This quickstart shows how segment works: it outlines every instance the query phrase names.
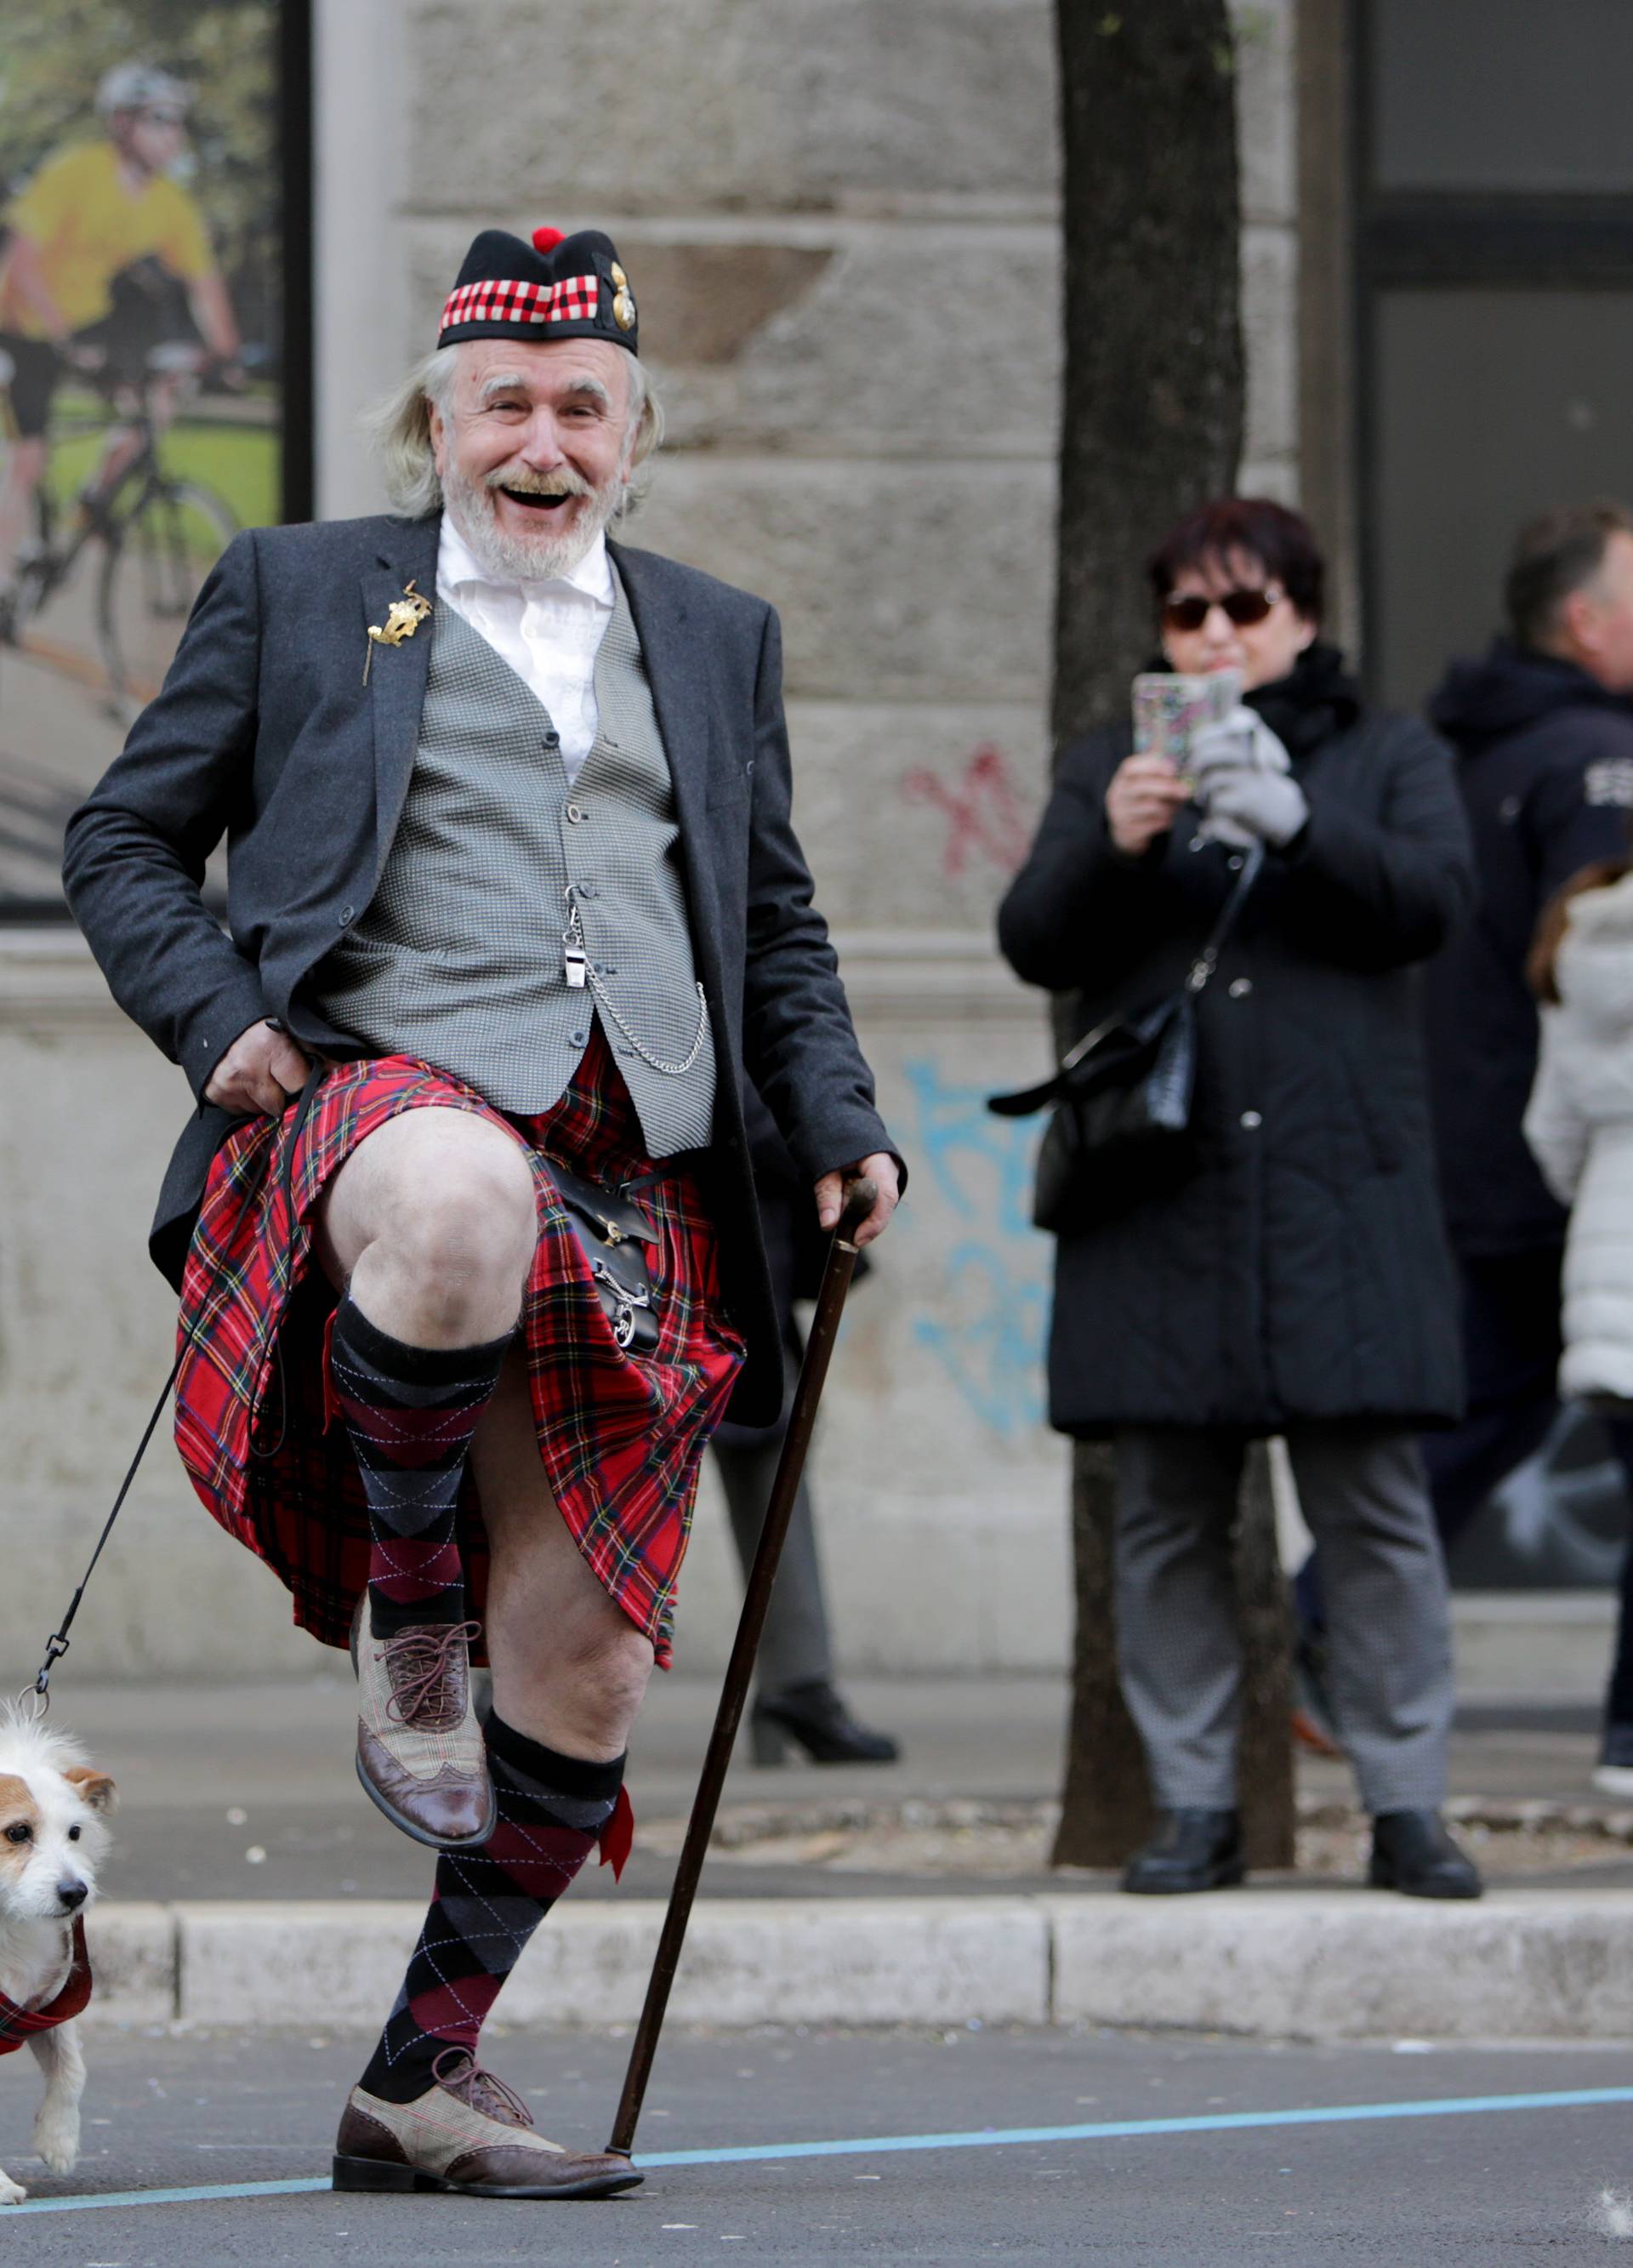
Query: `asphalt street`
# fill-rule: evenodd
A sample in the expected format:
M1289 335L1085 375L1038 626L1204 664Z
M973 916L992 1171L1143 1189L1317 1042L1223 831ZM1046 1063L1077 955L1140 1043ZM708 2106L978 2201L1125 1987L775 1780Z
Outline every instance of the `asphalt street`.
M340 2102L367 2049L357 2038L123 2034L92 2037L85 2155L73 2176L45 2176L26 2148L35 2083L26 2055L9 2059L0 2078L0 2162L31 2188L31 2202L9 2213L10 2256L35 2268L203 2268L218 2262L369 2268L498 2263L682 2264L732 2256L757 2263L1107 2262L1140 2268L1236 2268L1236 2264L1372 2261L1393 2268L1482 2268L1509 2258L1596 2263L1633 2234L1633 2051L1266 2046L1219 2040L995 2031L676 2035L663 2044L641 2136L646 2184L617 2201L553 2205L334 2195L320 2183ZM489 2063L526 2095L542 2131L570 2145L604 2143L628 2042L537 2035L489 2040ZM137 2204L132 2193L206 2192Z

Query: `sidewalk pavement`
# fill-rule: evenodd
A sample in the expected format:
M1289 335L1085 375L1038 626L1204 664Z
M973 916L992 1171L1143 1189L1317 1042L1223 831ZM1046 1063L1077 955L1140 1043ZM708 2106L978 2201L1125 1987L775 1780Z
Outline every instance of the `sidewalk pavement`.
M1048 1873L1004 1879L710 1859L674 2006L681 2021L1091 2021L1332 2036L1633 2037L1633 1848L1608 1842L1602 1863L1514 1875L1478 1906L1445 1908L1292 1877L1210 1899L1129 1900L1103 1876ZM120 1782L122 1802L97 1926L104 2015L141 2021L368 2024L389 2001L428 1890L429 1856L394 1832L365 1800L352 1775L353 1686L320 1660L320 1673L298 1684L99 1686L59 1668L53 1713ZM900 1734L906 1753L895 1767L754 1770L742 1751L726 1786L726 1810L759 1807L818 1829L847 1806L1036 1805L1058 1793L1067 1697L1063 1678L848 1680L857 1713ZM1610 1628L1608 1600L1578 1597L1460 1602L1458 1630L1462 1701L1453 1751L1453 1796L1607 1810L1589 1785ZM634 1853L614 1905L609 1873L589 1868L506 1992L510 2022L629 2021L636 2012L673 1864L673 1830ZM658 1828L686 1815L717 1691L713 1680L658 1678L632 1753L630 1783L638 1825ZM1301 1759L1300 1797L1331 1803L1350 1796L1343 1766Z

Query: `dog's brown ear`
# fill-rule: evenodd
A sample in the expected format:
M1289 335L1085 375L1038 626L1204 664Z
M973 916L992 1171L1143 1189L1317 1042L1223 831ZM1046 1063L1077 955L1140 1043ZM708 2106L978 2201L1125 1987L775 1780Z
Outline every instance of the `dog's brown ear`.
M110 1813L114 1808L117 1800L115 1784L110 1776L88 1765L76 1765L66 1769L63 1778L75 1786L92 1809L99 1813Z

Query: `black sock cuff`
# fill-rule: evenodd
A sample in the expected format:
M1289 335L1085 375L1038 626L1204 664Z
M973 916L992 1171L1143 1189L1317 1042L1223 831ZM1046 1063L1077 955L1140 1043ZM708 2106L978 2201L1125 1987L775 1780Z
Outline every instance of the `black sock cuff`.
M399 1341L372 1322L349 1294L343 1296L335 1314L333 1344L391 1381L431 1386L452 1386L497 1377L515 1336L515 1327L496 1340L452 1348L423 1348Z
M523 1775L542 1793L587 1801L603 1800L610 1804L615 1799L625 1775L627 1754L606 1762L567 1756L519 1733L494 1713L489 1715L484 1731L489 1752Z

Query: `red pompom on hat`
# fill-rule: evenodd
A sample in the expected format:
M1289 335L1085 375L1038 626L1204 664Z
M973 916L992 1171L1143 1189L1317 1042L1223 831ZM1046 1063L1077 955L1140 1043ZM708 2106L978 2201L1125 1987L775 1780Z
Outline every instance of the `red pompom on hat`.
M637 351L636 300L610 239L597 231L583 231L570 236L548 225L533 231L530 241L498 230L484 231L474 239L444 309L437 343L441 347L470 340L505 337L548 340L595 336Z

